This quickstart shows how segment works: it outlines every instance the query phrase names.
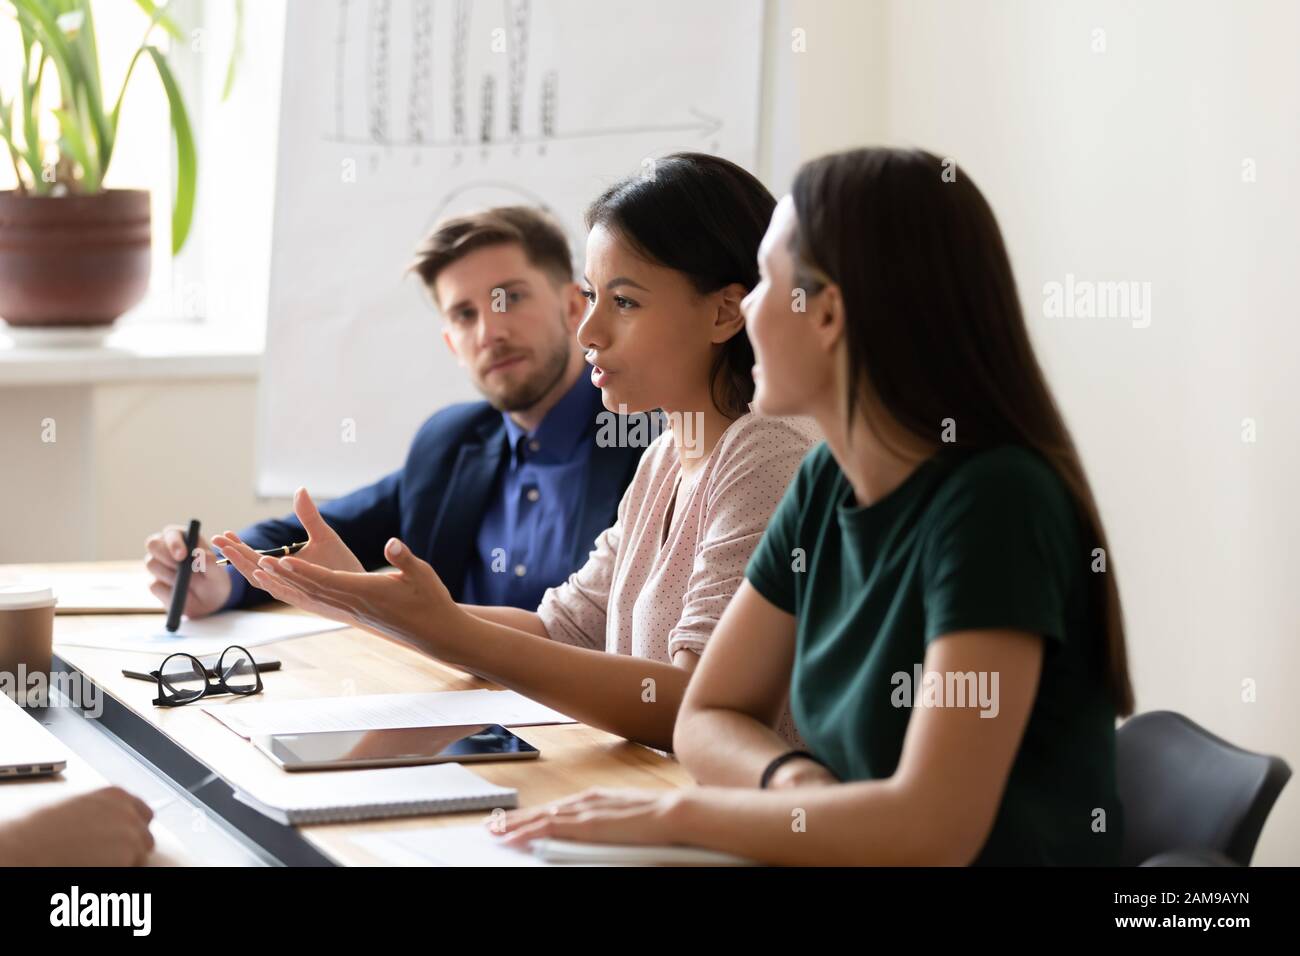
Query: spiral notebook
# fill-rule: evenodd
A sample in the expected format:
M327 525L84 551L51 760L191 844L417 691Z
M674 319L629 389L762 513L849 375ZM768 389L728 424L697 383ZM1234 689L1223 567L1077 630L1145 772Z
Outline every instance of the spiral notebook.
M313 824L517 807L517 790L489 783L460 764L435 764L392 768L286 773L258 781L256 785L234 789L234 798L284 825Z

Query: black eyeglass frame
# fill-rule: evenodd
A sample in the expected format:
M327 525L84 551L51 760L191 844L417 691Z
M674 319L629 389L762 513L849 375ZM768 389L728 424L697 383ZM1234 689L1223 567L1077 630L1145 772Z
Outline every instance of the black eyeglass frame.
M215 678L208 677L208 670L196 656L183 652L176 652L165 658L157 670L150 672L150 676L156 678L159 696L152 701L155 706L172 707L182 706L208 697L228 694L240 696L251 696L263 691L263 683L253 655L243 646L231 645L222 651L216 663ZM164 675L168 662L175 658L185 658L193 663L195 676L203 674L204 686L201 692L194 696L178 699L179 695L164 686ZM226 657L233 650L243 654L252 668L255 678L255 686L245 689L234 689L226 682L224 662Z

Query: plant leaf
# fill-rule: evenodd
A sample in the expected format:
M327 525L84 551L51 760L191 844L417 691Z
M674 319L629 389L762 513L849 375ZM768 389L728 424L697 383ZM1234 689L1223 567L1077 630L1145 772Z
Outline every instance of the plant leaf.
M26 191L26 187L19 162L24 159L13 139L10 124L10 118L13 105L13 100L5 101L0 96L0 137L7 147L15 173L17 182L17 188L20 193Z
M162 26L167 33L175 40L183 42L185 38L175 21L165 12L170 4L158 5L151 0L135 0L136 3L146 15L150 17L151 23L156 23Z
M59 27L55 15L41 3L36 0L9 0L19 17L20 22L25 24L40 43L44 52L54 61L66 88L71 88L73 79L79 79L76 72L80 62L74 57L65 35Z
M77 103L77 91L81 84L80 63L57 24L55 12L36 0L10 0L20 20L40 44L42 51L54 62L59 75L64 108L72 108ZM35 185L38 193L47 193L50 187L44 182L41 157L29 155ZM34 115L40 106L34 101L30 108ZM61 4L50 5L63 12Z
M78 91L78 101L75 119L79 121L83 141L86 145L90 166L83 165L82 187L84 192L97 194L102 188L105 166L102 158L95 148L92 139L95 130L87 118L89 111L86 106L87 89L83 86Z
M60 142L62 149L69 153L82 166L85 191L92 192L98 191L92 184L94 173L94 167L75 111L56 108L53 112L59 122L62 135Z
M85 96L78 95L77 108L90 123L94 137L96 157L111 155L113 131L109 127L104 112L96 34L90 0L80 0L77 12L81 14L81 26L77 32L73 47L80 59Z
M183 247L191 226L196 193L197 171L197 159L192 130L182 95L163 53L154 46L148 46L144 49L152 58L166 91L170 106L171 120L177 152L177 168L176 189L172 214L172 251L174 256Z
M36 37L29 19L19 19L23 48L23 68L20 87L24 146L23 160L27 166L35 192L43 192L41 174L41 147L39 133L40 92L47 57L42 47L37 55L38 59L34 80L32 76L31 62L36 44ZM12 111L6 109L6 121L11 122ZM10 148L14 148L10 129ZM18 171L17 163L14 170Z
M108 121L115 141L116 134L125 94L130 82L135 66L148 45L148 38L154 26L161 23L174 38L181 40L182 36L175 23L165 16L165 7L160 7L148 0L135 0L141 9L150 16L150 22L144 38L130 60L118 95ZM106 156L104 162L106 168L108 160Z
M225 102L229 97L234 85L237 65L243 53L244 39L244 0L235 0L235 31L221 96L221 102Z

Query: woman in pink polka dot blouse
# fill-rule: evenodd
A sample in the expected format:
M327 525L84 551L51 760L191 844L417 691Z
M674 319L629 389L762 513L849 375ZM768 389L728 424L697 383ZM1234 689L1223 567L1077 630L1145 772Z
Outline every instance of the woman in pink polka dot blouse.
M608 188L587 211L588 238L582 288L590 304L578 331L606 410L619 414L662 411L652 427L619 435L613 423L598 441L649 444L619 507L617 522L598 536L587 562L561 586L547 590L536 613L515 608L457 605L430 566L393 538L385 551L396 572L368 574L327 570L298 558L261 558L233 539L222 550L257 585L283 601L395 638L439 659L499 682L586 723L659 749L671 749L677 711L693 672L723 611L743 581L745 568L792 476L820 435L812 420L751 414L754 355L745 331L740 302L758 282L757 253L776 201L755 177L726 159L700 154L675 154L655 161L652 169ZM797 737L787 711L772 714L774 728L793 743Z

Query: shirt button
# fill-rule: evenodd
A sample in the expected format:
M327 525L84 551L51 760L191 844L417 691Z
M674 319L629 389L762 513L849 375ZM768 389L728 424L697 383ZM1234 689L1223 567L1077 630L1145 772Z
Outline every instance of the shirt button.
M539 501L540 495L540 491L536 488L529 488L526 494L527 501L534 502Z
M534 439L529 441L528 446L529 450L535 452L540 449L540 442Z
M523 564L517 564L514 569L514 572L517 577L523 577L526 573L526 566Z

